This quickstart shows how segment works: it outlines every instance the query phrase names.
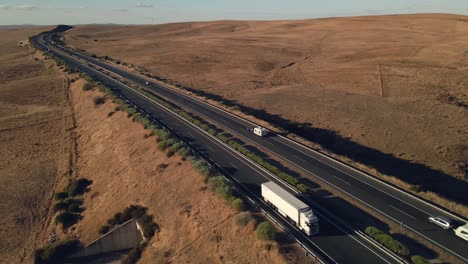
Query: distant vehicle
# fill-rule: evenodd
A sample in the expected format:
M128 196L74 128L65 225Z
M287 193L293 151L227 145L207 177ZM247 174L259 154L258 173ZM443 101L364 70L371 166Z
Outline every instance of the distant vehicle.
M308 235L313 235L319 233L319 220L310 207L306 204L273 182L269 182L261 184L261 193L264 200L281 214L289 220L291 220L295 223L297 227Z
M451 220L445 217L441 216L431 216L428 218L429 222L430 222L436 225L437 225L445 230L447 230L453 227L453 224Z
M466 224L455 229L455 234L459 237L467 241L468 241L468 223L464 223Z
M255 135L262 137L267 135L268 134L268 130L264 128L257 126L259 127L254 127L253 130L252 130Z

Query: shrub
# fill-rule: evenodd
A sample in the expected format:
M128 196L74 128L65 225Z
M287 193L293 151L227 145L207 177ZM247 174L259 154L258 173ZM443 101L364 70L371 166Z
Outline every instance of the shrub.
M93 89L93 84L89 82L88 82L82 86L82 90L87 91L89 91Z
M237 211L244 211L246 208L246 206L244 202L241 198L236 198L232 200L231 203L232 208Z
M116 112L112 111L108 113L107 117L110 117Z
M169 158L172 157L175 153L171 148L168 152L167 150L166 156Z
M162 151L166 150L168 146L167 142L165 141L161 141L157 144L157 148Z
M77 251L81 246L80 240L73 239L69 240L60 241L50 244L44 248L38 249L34 252L34 264L59 263L63 263L65 257Z
M181 148L177 153L183 158L187 158L189 155L189 150L185 148Z
M92 181L85 179L82 178L82 179L75 180L70 183L67 189L68 197L74 197L72 196L82 195L86 190L89 185L91 185Z
M229 199L232 195L232 189L229 185L226 179L222 176L216 176L218 177L213 177L209 179L208 180L208 187L210 190L219 194L226 199Z
M258 237L263 240L274 240L276 236L276 231L272 225L268 222L266 221L262 221L258 226L256 230Z
M429 264L430 262L423 257L419 255L415 255L411 257L412 262L415 264Z
M120 106L116 106L114 110L116 112L123 110L122 109L122 107Z
M143 242L129 252L129 253L121 263L124 264L135 264L141 257L143 251L146 247L147 246L147 242Z
M101 96L95 96L93 99L94 105L97 105L104 104L106 100L105 101L105 97Z
M65 192L59 192L54 195L55 200L62 200L66 198L67 198L68 194Z
M247 213L242 213L236 216L236 222L238 225L245 226L251 221L253 220L253 219L250 213L246 212Z
M422 186L420 185L411 185L410 188L411 191L418 192L422 192L424 190Z
M301 183L299 184L298 185L297 183L296 188L303 193L308 193L310 191L309 187L308 187L305 185Z
M79 205L75 204L70 204L67 209L68 212L73 213L79 213L83 211L83 210Z
M61 201L57 203L54 206L53 210L54 212L63 211L67 210L69 205L65 202Z
M109 232L110 230L110 226L106 225L105 225L101 227L98 232L99 232L99 234L103 235Z
M63 212L56 216L55 221L56 224L62 224L64 228L66 228L75 224L81 219L81 217L80 215L67 212Z
M178 142L174 144L171 146L171 148L174 152L178 152L183 146L182 143Z
M371 226L370 226L365 229L366 233L378 242L387 248L398 254L402 255L403 256L407 256L410 254L409 249L398 241L392 238L390 235L386 234L380 230L375 227Z
M209 133L214 136L218 135L217 134L217 131L214 129L210 128L208 131L208 133Z

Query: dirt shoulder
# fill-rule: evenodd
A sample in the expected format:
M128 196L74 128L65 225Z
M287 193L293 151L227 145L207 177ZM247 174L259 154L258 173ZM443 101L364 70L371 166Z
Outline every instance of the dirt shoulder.
M68 89L62 75L45 67L42 62L33 60L31 55L28 59L29 48L25 45L28 36L46 30L46 28L35 28L31 29L18 29L0 30L0 175L0 212L0 259L5 263L32 263L32 252L36 248L39 238L48 219L48 211L56 179L66 171L67 162L63 159L67 150L68 134L66 130L70 123L70 112L68 107L67 98Z

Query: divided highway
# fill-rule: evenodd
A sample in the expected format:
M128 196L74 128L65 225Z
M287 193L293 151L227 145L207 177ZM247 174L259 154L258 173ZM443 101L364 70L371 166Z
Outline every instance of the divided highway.
M34 44L44 50L48 50L65 61L70 65L98 80L120 95L136 105L146 113L166 126L201 151L236 182L237 182L248 196L252 200L264 211L270 215L299 243L317 252L324 262L333 263L397 263L397 261L366 242L351 229L345 226L326 211L312 205L313 210L317 213L320 219L320 235L311 237L306 236L269 207L260 198L260 184L271 180L276 182L286 189L289 188L272 175L235 152L221 142L165 108L144 95L106 75L85 65L80 61L48 47L40 41L40 37L35 36L32 40Z
M427 218L432 215L442 215L463 222L467 220L460 218L415 197L407 194L366 174L284 137L277 135L262 138L254 135L245 129L254 127L253 123L189 96L154 82L149 81L149 85L145 85L148 79L113 66L96 59L91 58L79 53L67 50L69 54L101 67L143 87L147 87L155 93L166 98L185 109L215 123L256 147L266 150L292 165L291 169L305 172L303 176L313 181L319 179L386 217L392 220L403 228L408 229L455 256L464 262L468 262L468 246L467 242L455 236L453 230L445 231L428 222Z

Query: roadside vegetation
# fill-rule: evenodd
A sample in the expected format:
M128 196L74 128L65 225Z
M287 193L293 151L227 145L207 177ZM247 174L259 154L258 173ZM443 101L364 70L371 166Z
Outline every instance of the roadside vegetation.
M83 200L79 197L84 194L92 183L93 182L86 179L76 179L70 181L67 187L61 192L56 193L54 197L56 202L53 208L53 212L60 212L55 218L56 225L61 224L64 229L66 229L71 226L75 224L82 218L81 214L85 208L82 208Z
M410 253L408 248L404 245L402 244L398 241L394 239L389 235L385 233L377 228L372 226L370 226L365 229L365 233L371 237L385 247L398 254L405 257L408 257Z
M46 264L65 263L65 258L69 255L79 250L82 246L79 240L73 239L68 240L58 241L48 245L43 248L37 249L34 253L34 264Z

